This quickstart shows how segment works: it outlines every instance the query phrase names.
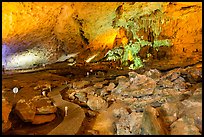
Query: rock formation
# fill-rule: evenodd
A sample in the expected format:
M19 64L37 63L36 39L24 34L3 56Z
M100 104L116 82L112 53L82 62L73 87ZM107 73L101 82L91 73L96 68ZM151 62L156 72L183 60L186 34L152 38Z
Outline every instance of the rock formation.
M3 63L8 68L20 68L31 67L40 64L52 63L62 56L73 53L77 53L79 52L77 60L79 62L84 62L92 56L96 61L101 59L106 54L108 50L118 46L127 44L130 40L139 39L148 41L160 46L158 51L147 46L144 47L140 50L139 55L142 59L147 60L145 64L153 68L162 69L166 69L185 66L197 63L202 60L202 3L200 2L123 2L98 2L94 3L90 2L55 2L54 4L50 2L16 2L12 3L6 2L2 2L2 37ZM34 59L30 62L23 64L17 60L15 60L16 56L26 56L28 55ZM161 39L162 40L170 40L170 47L161 46ZM146 56L147 54L152 57L149 60Z

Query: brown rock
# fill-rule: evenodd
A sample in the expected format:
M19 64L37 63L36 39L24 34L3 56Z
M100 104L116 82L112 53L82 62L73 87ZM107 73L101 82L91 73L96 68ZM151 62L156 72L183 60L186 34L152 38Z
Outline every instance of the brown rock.
M180 115L183 111L184 106L181 102L177 101L178 102L168 102L162 105L160 109L161 112L165 118L167 124L169 125L173 123L174 121L178 119Z
M96 112L92 111L93 110L88 110L87 113L88 116L91 117L95 117L96 116Z
M85 86L90 84L90 81L87 81L83 80L81 81L73 82L73 88L76 89L80 89L85 87Z
M84 92L90 95L94 95L95 93L96 88L92 86L88 86L88 87L81 89L80 88L80 92Z
M94 84L94 87L100 89L103 87L103 83L102 82L98 82Z
M115 84L113 83L108 83L110 84L106 87L107 89L107 91L111 91L115 88Z
M124 110L123 108L127 106L123 105L125 104L121 102L114 102L110 107L105 110L102 111L97 115L96 120L94 124L92 129L98 131L99 131L99 135L113 135L115 134L115 130L114 123L117 119L114 115L114 110L116 110L116 111L122 108L122 110Z
M103 85L108 83L110 81L106 80L105 80L95 83L94 87L97 88L101 89L103 86Z
M201 67L199 67L195 65L191 67L188 67L185 69L189 75L187 75L187 77L189 81L189 82L194 83L203 81L202 80L202 65L201 63Z
M158 84L165 88L172 88L173 86L173 82L169 81L171 80L165 79L161 79L163 80L160 80Z
M15 109L16 114L24 121L27 122L32 122L32 121L34 118L36 112L36 108L32 102L26 102L26 100L22 99L20 99L17 103Z
M30 101L35 105L36 109L36 114L46 114L55 113L57 109L53 104L52 106L52 101L47 97L45 97L41 95L33 97Z
M12 124L10 121L7 121L7 123L2 123L2 133L4 133L8 131L10 128L11 130Z
M11 111L12 107L12 103L11 105L6 99L2 99L2 118L3 122L7 123L9 120L9 115Z
M201 135L198 128L194 125L194 120L191 118L183 117L179 119L173 123L172 124L170 127L171 127L171 135Z
M150 70L145 72L144 75L148 76L146 77L151 77L151 78L156 80L160 78L161 76L161 72L159 70L155 69L150 69Z
M56 115L54 114L50 114L46 115L35 115L34 120L33 118L32 124L41 124L53 121L55 119Z
M141 129L142 117L142 113L131 112L133 113L129 114L125 114L121 115L121 116L118 121L115 122L116 126L116 135L140 135Z
M154 108L150 106L147 106L144 111L143 113L142 124L142 129L141 134L148 135L165 135L169 134L166 126L162 120L163 119L162 117L157 110L157 109Z
M88 97L87 106L92 110L98 111L106 109L108 107L108 103L103 99L101 97L89 96Z
M48 114L55 113L57 110L58 109L54 106L44 106L36 108L36 114Z
M77 99L81 102L82 102L86 103L87 101L87 97L85 96L87 96L85 92L76 92L74 96L78 98Z
M120 94L130 86L130 83L128 78L124 76L119 76L116 78L116 82L117 80L118 82L117 88L116 86L112 91L112 93Z
M2 99L2 131L3 133L7 131L11 128L11 123L9 119L9 115L11 111L12 107L12 106L6 99Z

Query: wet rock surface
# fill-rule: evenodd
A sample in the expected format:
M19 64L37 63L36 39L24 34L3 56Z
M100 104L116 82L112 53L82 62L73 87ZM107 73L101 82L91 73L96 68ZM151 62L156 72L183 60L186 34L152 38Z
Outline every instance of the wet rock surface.
M181 135L198 135L202 134L202 75L202 67L197 68L196 72L192 72L195 70L195 66L185 68L178 68L164 72L154 69L139 71L122 70L108 71L97 73L98 70L93 70L91 74L79 77L74 77L65 81L61 81L62 84L58 86L61 95L56 95L60 97L63 101L78 104L81 112L84 111L85 117L78 132L73 134L100 135ZM17 101L15 108L16 114L25 122L30 122L34 125L41 125L52 122L57 117L56 114L58 111L55 105L57 105L49 96L54 93L55 87L48 91L48 97L41 95L44 87L34 90L37 94L31 97L27 100L23 99ZM9 101L7 90L9 86L3 85L4 92L3 94ZM59 88L66 85L66 88L61 89ZM9 110L6 117L6 114L4 118L8 117ZM33 85L32 88L37 86Z

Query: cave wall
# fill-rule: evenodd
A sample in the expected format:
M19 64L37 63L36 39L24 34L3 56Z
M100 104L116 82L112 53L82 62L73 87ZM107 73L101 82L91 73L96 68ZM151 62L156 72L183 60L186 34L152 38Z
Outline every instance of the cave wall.
M167 39L171 41L171 48L161 48L160 52L152 53L154 59L147 61L147 65L160 69L166 69L194 64L202 60L202 2L115 2L32 2L2 2L2 56L6 66L11 67L19 62L18 68L22 68L36 64L45 63L52 63L58 60L62 56L67 54L78 53L77 61L82 62L95 54L95 60L98 60L104 56L108 50L118 45L116 42L116 38L123 44L128 42L130 35L121 35L120 28L125 25L127 31L129 28L128 23L133 23L129 20L137 20L137 24L133 25L134 30L138 32L132 32L139 37L148 40L153 31L156 39L163 40ZM26 56L28 53L35 57L40 55L40 58L35 59L35 63L29 60L22 65L18 60L15 61L12 59L19 55ZM152 31L147 31L149 26L151 26ZM139 23L140 19L144 22ZM155 24L154 22L155 18L157 19ZM140 54L147 54L145 52Z

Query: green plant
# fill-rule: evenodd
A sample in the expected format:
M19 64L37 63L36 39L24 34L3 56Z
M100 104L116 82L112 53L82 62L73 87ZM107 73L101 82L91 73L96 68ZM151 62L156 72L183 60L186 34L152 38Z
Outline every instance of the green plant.
M129 40L129 44L122 46L125 48L115 48L111 50L108 51L106 55L107 60L115 60L113 61L120 60L123 66L129 66L129 69L133 69L134 70L144 66L142 61L138 54L142 47L146 46L150 46L154 48L158 51L160 46L171 46L171 43L169 39L159 40L157 39L161 32L161 24L163 24L165 20L160 10L161 6L159 6L154 9L150 9L145 14L143 10L136 12L135 13L133 9L133 12L129 11L123 13L121 17L117 21L115 26L120 27L124 27L127 31L131 31L133 35L133 39ZM146 30L144 31L148 34L149 28L152 32L152 34L154 38L153 42L151 42L147 40L143 40L143 36L139 37L137 34L141 29ZM147 57L150 57L150 54L148 53Z

